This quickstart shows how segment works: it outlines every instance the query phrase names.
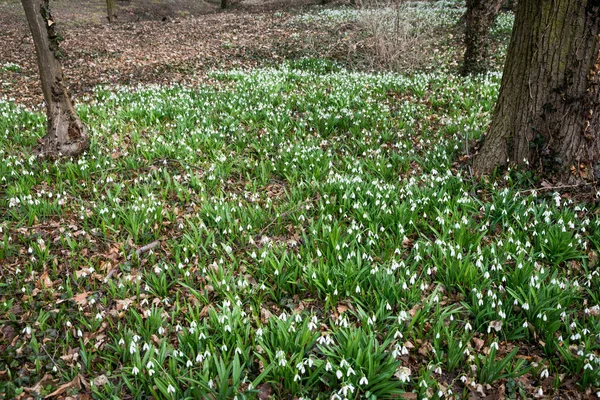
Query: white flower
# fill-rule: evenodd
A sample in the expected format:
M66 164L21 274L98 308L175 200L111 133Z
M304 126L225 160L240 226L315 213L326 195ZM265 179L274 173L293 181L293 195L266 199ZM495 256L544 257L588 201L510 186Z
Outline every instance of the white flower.
M364 385L368 385L368 379L363 375L364 376L360 379L359 383L361 386Z
M139 372L139 370L137 366L134 366L132 370L132 375L137 375Z
M170 393L175 393L175 389L170 383L167 389L167 392Z
M396 374L396 377L402 382L406 382L410 381L410 369L403 367L401 367Z

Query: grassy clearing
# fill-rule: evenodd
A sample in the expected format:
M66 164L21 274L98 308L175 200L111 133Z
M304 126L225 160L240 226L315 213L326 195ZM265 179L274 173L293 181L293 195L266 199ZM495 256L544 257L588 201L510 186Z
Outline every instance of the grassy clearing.
M44 132L44 115L0 101L0 256L3 278L0 284L0 390L7 398L61 391L61 396L91 391L96 398L252 398L269 393L275 398L388 398L411 391L421 398L467 397L474 393L504 393L507 397L596 392L600 377L600 280L597 263L600 227L595 204L577 204L559 193L522 191L534 178L511 170L491 183L472 180L461 160L470 139L479 137L488 123L501 78L496 72L480 78L459 78L443 72L413 75L351 73L326 60L302 59L269 69L213 72L208 83L195 89L180 87L101 88L78 108L93 137L91 152L76 160L37 162L28 150Z

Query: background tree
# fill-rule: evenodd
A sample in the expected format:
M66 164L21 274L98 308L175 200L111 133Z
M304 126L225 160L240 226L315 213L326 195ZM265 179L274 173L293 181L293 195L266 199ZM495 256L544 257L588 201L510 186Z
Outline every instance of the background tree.
M562 182L581 182L597 178L600 150L600 0L520 0L513 32L509 46L499 97L491 124L480 151L474 161L474 169L479 174L486 174L508 163L540 168L546 175L553 174Z
M487 71L489 62L489 46L490 48L489 32L504 1L502 0L466 0L467 9L465 15L465 51L462 70L463 75L482 73Z
M109 23L112 23L114 20L116 16L115 13L115 8L116 0L106 0L107 12L107 18Z
M59 44L62 39L50 12L49 0L21 0L33 38L42 89L46 105L47 123L47 134L41 139L40 154L47 156L54 156L63 155L67 156L79 154L89 147L89 143L86 129L80 120L75 110L65 85L60 58Z

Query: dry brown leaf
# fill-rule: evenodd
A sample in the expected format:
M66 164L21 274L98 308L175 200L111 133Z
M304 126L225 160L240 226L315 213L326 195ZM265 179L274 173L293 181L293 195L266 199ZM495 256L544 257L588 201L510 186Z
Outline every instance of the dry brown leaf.
M49 374L45 374L41 380L36 383L36 385L30 388L24 387L24 390L30 393L35 393L39 394L41 389L46 386L54 383L54 378L53 376Z
M58 396L62 394L69 389L73 388L77 388L79 389L81 388L81 384L79 375L78 375L71 381L59 386L55 391L47 395L46 398L49 398Z
M103 374L93 379L93 382L95 386L101 386L105 385L108 381L107 377Z
M37 286L40 288L51 288L53 284L52 280L49 278L48 273L47 271L44 271L37 281Z
M77 361L79 356L79 347L75 347L77 348L69 349L69 350L67 354L60 357L61 359L69 364L71 364Z
M474 349L477 351L480 351L483 347L485 343L484 340L474 337L472 339L474 345Z
M499 332L502 328L503 322L501 321L492 321L489 323L489 327L493 329L497 332Z
M129 306L133 303L133 299L129 298L121 300L116 300L117 306L116 304L116 309L119 311L125 310L129 308Z
M87 305L88 301L87 298L90 293L86 291L78 294L73 297L73 299L78 305L83 306Z
M260 385L256 388L259 390L258 397L259 400L266 400L270 398L271 397L272 389L271 385L269 383L265 383Z

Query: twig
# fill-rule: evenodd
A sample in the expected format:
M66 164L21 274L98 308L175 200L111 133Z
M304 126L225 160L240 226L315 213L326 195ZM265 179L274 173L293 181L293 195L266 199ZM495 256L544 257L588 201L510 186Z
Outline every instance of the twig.
M53 356L51 356L45 347L45 345L44 343L41 347L52 362L53 366L57 368L61 373L64 373L64 371L56 362Z
M312 199L307 199L282 213L277 216L268 224L260 231L258 235L260 236L271 226L280 218L283 218L287 216L291 213L295 211L299 208L308 203L312 201Z
M143 254L159 246L161 241L157 240L141 247L135 251L135 253L138 257ZM132 257L133 253L127 258L129 259Z
M540 187L538 188L528 189L521 191L517 193L522 194L535 191L543 191L554 190L567 189L580 187L585 186L591 186L595 183L591 182L589 183L582 183L570 185L547 186Z

